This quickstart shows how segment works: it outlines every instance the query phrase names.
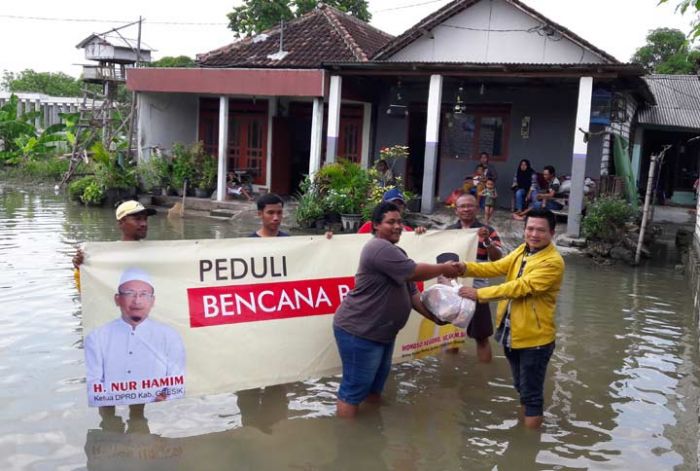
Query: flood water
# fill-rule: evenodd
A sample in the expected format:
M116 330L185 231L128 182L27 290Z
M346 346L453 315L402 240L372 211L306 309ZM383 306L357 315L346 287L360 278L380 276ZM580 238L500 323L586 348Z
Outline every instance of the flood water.
M545 424L541 432L526 431L517 422L517 400L506 361L498 347L492 365L477 364L472 343L456 355L439 356L396 365L388 386L385 406L364 409L357 421L340 421L333 416L338 377L291 384L269 395L242 421L236 394L197 397L147 406L148 421L128 421L128 409L116 408L122 419L102 424L96 410L86 407L80 301L73 282L70 259L77 241L119 239L111 210L79 207L47 188L24 189L0 184L0 298L2 308L0 346L0 470L64 470L89 469L140 470L450 470L613 469L640 470L697 469L698 403L698 335L686 280L673 267L677 254L670 248L662 261L635 270L625 267L599 267L576 255L566 256L567 270L559 302L557 344L545 385ZM174 224L164 217L153 217L148 239L217 238L248 234L253 229L225 221L189 218Z

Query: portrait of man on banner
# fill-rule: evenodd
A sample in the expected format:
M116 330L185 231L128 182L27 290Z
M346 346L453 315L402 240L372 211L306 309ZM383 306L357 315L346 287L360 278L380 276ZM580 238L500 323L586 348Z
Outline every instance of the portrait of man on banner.
M92 330L85 338L84 345L88 394L88 402L91 407L96 407L155 402L185 397L185 348L180 334L173 328L149 317L156 300L154 285L149 274L140 268L132 267L122 271L114 298L114 302L120 311L119 317Z

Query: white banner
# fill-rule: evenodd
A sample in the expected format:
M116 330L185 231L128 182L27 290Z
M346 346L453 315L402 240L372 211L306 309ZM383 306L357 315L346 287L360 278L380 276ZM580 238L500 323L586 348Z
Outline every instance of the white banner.
M341 370L332 329L332 316L343 298L352 288L362 246L372 235L336 235L330 241L319 235L260 239L252 238L201 240L89 243L85 245L85 262L81 269L82 300L89 402L91 406L142 403L193 395L230 392L336 374ZM478 241L475 230L449 230L424 234L404 233L399 244L416 262L435 263L437 256L445 252L456 253L461 260L474 260ZM394 353L395 361L410 359L415 355L435 352L443 345L463 342L464 331L450 326L439 327L414 312L408 323L398 336ZM123 272L130 269L147 272L153 287L153 298L149 289L116 295ZM137 308L146 311L147 320L133 329L122 318L119 302L130 297Z

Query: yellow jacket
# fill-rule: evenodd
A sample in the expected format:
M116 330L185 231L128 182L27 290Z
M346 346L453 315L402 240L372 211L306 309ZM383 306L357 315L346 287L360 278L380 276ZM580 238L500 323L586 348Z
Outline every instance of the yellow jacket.
M468 277L491 277L506 276L506 281L502 284L477 289L477 295L480 302L499 301L495 326L499 326L510 303L511 321L511 348L525 348L545 345L555 340L555 317L556 299L559 292L565 268L563 259L552 242L551 242L546 248L526 257L525 243L506 256L496 261L484 263L472 262L466 263ZM524 256L526 261L522 276L517 278Z

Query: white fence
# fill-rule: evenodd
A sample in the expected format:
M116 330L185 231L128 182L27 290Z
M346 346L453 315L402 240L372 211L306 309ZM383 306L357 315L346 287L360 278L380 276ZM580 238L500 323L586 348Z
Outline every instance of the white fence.
M18 98L17 114L19 116L25 113L36 111L40 112L40 116L34 119L34 126L42 131L49 126L62 122L58 113L67 113L78 112L82 103L82 97L56 97L35 93L14 93ZM12 93L6 92L0 92L0 106L2 106L10 100Z

